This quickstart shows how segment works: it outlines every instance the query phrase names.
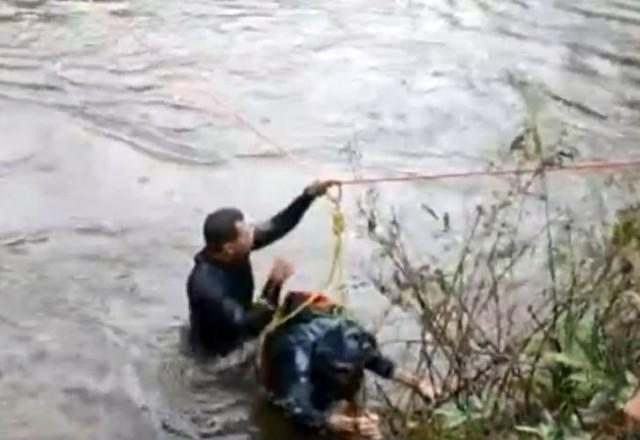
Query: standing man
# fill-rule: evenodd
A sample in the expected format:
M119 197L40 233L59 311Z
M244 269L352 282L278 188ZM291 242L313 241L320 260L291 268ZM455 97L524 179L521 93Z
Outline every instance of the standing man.
M195 257L195 264L188 278L187 289L190 313L190 340L193 348L214 355L225 356L248 340L257 337L272 318L276 292L293 272L292 266L283 260L276 259L267 282L262 290L262 298L273 307L253 305L254 279L250 256L252 251L261 249L284 237L298 224L315 199L325 194L337 181L317 181L310 185L283 210L265 223L253 226L247 223L242 212L236 208L220 208L206 217L203 227L205 246Z

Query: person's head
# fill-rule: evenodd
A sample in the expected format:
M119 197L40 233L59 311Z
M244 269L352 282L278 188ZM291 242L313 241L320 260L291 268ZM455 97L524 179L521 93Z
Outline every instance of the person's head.
M246 222L243 213L239 210L235 208L223 208L217 210L206 217L203 227L203 233L207 250L213 255L222 259L230 261L239 259L249 254L252 248L254 239L254 228Z
M375 349L375 341L360 325L353 322L343 320L340 324L333 327L325 333L315 342L314 346L312 368L312 374L326 389L330 389L338 399L351 400L362 386L365 366Z

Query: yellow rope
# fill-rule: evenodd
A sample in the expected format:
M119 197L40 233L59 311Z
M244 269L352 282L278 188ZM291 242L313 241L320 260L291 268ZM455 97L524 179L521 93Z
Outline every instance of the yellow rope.
M331 203L332 232L334 236L334 247L332 255L332 261L326 283L323 291L327 291L332 287L338 290L340 295L340 305L344 306L346 299L345 293L342 283L344 274L343 267L343 237L345 229L345 219L341 209L342 190L340 186L338 196L334 198L328 194L326 197ZM258 356L257 358L259 371L261 366L264 343L266 336L280 326L294 317L303 310L314 302L322 293L314 292L304 303L300 305L288 314L284 315L282 307L278 306L274 315L271 321L265 328L260 336L258 348Z
M339 192L337 197L333 197L329 195L326 196L331 203L332 232L334 237L334 245L331 265L325 286L322 290L327 291L333 288L339 291L341 305L344 305L346 300L344 290L342 284L344 275L343 254L343 237L345 230L345 218L340 205L342 197L341 187L339 187Z

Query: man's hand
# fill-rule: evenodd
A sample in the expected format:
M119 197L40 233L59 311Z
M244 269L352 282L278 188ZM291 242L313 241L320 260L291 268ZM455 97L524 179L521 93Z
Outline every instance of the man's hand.
M410 372L397 367L394 372L393 380L403 384L408 387L413 389L425 399L432 401L436 398L435 397L442 391L437 389L431 381L425 378L421 378Z
M423 398L428 400L433 401L438 393L438 392L433 385L430 380L426 379L421 379L417 385L416 390Z
M379 417L373 413L367 412L362 416L356 417L352 417L337 413L332 414L328 420L328 426L333 432L349 436L350 437L378 440L382 439L382 436L379 424Z
M383 439L382 434L380 427L380 419L378 415L369 410L365 410L362 416L357 418L361 421L359 426L358 435L365 438L375 440L379 440Z
M346 434L355 434L356 428L356 423L354 422L354 418L342 414L336 413L332 413L328 418L327 423L328 427L331 431L335 433Z
M281 258L276 258L274 261L269 278L272 281L279 284L283 284L287 279L291 277L294 271L293 265L287 261Z
M325 195L329 188L339 184L339 181L335 180L326 180L322 181L316 181L309 185L305 190L306 194L313 197L317 197Z

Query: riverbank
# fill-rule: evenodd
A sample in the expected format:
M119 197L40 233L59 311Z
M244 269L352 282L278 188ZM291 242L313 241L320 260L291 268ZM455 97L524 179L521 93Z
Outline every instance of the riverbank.
M416 370L429 378L443 390L435 402L425 403L409 392L397 398L377 397L387 403L388 428L393 435L419 439L587 439L617 439L630 430L623 408L638 386L640 347L640 186L637 171L607 174L603 191L585 200L589 206L601 206L602 198L622 193L631 203L615 211L605 211L599 222L569 207L555 205L553 191L561 187L548 185L549 177L543 171L538 175L514 178L506 191L496 192L491 202L470 207L471 215L464 221L428 207L427 200L423 217L411 221L440 226L431 237L433 248L450 250L442 255L423 247L425 238L416 243L406 225L370 199L362 204L362 213L370 226L367 236L378 245L374 284L379 292L422 323L421 337L397 342L417 354Z

